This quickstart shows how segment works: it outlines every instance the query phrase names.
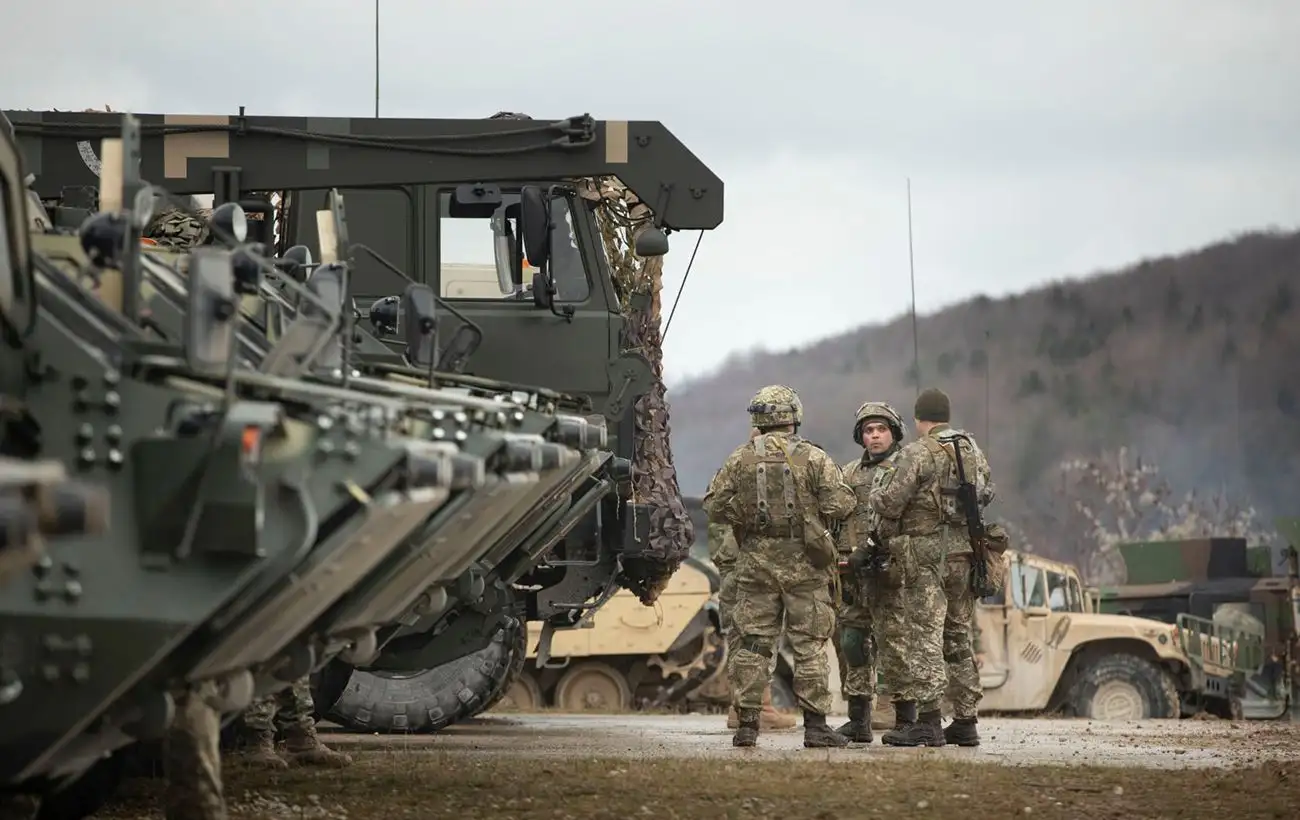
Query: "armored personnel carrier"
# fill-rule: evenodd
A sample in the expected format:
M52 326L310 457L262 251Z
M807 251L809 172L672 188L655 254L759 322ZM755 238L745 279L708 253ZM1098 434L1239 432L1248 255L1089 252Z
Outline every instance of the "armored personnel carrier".
M386 636L379 633L438 592L412 583L446 578L447 565L427 566L441 526L455 523L435 514L454 503L464 512L475 491L491 484L557 487L554 474L578 462L605 465L610 455L582 456L603 441L603 426L486 394L385 385L357 391L312 376L312 354L278 355L307 338L309 351L337 353L346 267L318 268L297 295L305 299L283 339L273 346L234 319L237 287L250 281L240 265L268 266L248 249L195 248L185 258L184 279L152 259L141 259L132 233L146 222L150 198L132 173L139 132L129 121L119 140L105 140L100 151L124 156L122 184L100 179L99 213L80 213L55 198L30 202L33 237L46 253L30 255L19 223L15 270L30 284L14 289L24 316L20 368L7 368L18 414L5 432L6 451L23 457L45 454L105 483L123 514L95 545L73 544L88 560L63 562L60 578L37 560L31 582L11 584L0 596L0 623L14 641L39 641L43 652L20 652L10 677L39 673L43 687L14 698L3 736L4 787L47 793L45 816L84 817L110 785L120 757L110 752L165 732L175 703L204 684L216 684L213 708L232 717L252 698L288 684L337 655L369 658ZM492 522L521 499L500 492L477 512ZM323 223L344 234L340 199ZM82 218L76 238L56 227ZM83 580L95 577L113 580L88 592ZM112 648L95 664L96 638ZM420 327L423 318L412 308L407 325ZM63 623L81 631L65 638L58 633ZM467 564L479 555L450 556Z
M550 630L578 625L621 585L652 602L689 546L689 523L681 512L666 447L664 414L647 411L646 397L662 399L662 388L642 349L654 357L658 332L631 339L648 300L645 290L609 268L610 223L616 215L630 222L641 258L663 253L669 229L712 228L721 221L721 183L657 123L603 123L586 117L521 125L519 120L304 120L246 117L142 117L141 170L177 194L214 194L216 207L238 203L270 254L287 261L298 244L324 258L317 219L328 188L346 190L350 208L339 251L356 270L346 291L362 305L402 289L406 302L419 300L417 284L435 288L433 313L408 311L405 328L385 324L384 310L358 311L376 332L399 330L410 340L417 323L427 338L451 329L448 345L428 345L431 356L411 356L410 344L376 344L363 323L353 324L352 364L365 373L346 388L399 402L429 402L428 385L473 396L525 393L537 413L569 409L608 423L614 456L596 457L547 488L523 494L507 480L490 493L460 493L441 505L424 530L380 565L384 587L414 577L383 615L398 621L321 671L320 701L344 692L336 709L370 727L408 730L446 725L449 703L485 703L500 692L504 678L489 674L466 700L464 683L448 665L482 669L471 655L499 648L500 658L519 653L520 615L547 624L538 653L548 652ZM20 139L38 142L37 192L46 203L96 182L85 145L111 131L113 118L102 115L15 112ZM492 301L443 299L444 226L482 225L493 264L502 272L501 298ZM183 290L163 285L150 311L162 316ZM275 318L265 311L261 331L270 340ZM257 347L240 334L241 353ZM631 474L633 459L652 468ZM510 509L506 519L484 513Z

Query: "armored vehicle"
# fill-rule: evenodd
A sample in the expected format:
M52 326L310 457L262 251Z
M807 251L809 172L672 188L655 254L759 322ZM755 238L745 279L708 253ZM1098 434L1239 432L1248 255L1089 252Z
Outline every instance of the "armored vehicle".
M232 290L237 280L235 254L217 247L196 249L189 259L186 322L172 339L149 339L129 308L141 293L142 262L133 235L147 219L152 198L137 176L138 129L128 117L118 139L106 139L99 209L79 223L78 252L55 263L41 253L25 253L15 269L23 279L24 325L7 389L16 396L3 437L7 456L53 459L109 491L114 515L103 534L69 538L27 577L0 588L0 609L15 683L25 683L6 708L0 768L3 787L48 793L42 812L49 816L83 817L111 783L121 758L111 753L136 741L159 739L171 722L175 702L212 685L210 707L233 716L254 696L274 691L312 670L317 654L364 648L379 620L339 621L335 606L447 499L449 489L482 481L485 460L460 451L474 429L439 446L400 434L412 408L398 400L244 372L237 365ZM34 238L59 244L58 220L78 215L32 200L15 210L31 217ZM341 312L317 299L318 317L333 334ZM461 412L475 400L458 400L442 410ZM104 776L83 777L92 767Z
M1248 719L1300 718L1300 572L1296 549L1300 542L1300 519L1281 519L1276 524L1287 546L1279 551L1267 546L1250 547L1243 538L1219 538L1122 544L1119 548L1126 567L1125 584L1099 589L1100 611L1130 614L1174 624L1187 633L1205 637L1231 628L1255 631L1264 637L1259 652L1241 656L1240 663L1248 669L1240 711Z
M1205 710L1228 717L1238 711L1249 657L1258 652L1263 637L1245 630L1223 630L1210 635L1187 624L1181 629L1152 619L1097 612L1075 567L1011 549L1003 557L1008 562L1004 592L978 602L976 617L976 658L984 691L981 712L1015 712L1058 711L1100 720L1170 718Z
M353 352L370 375L387 365L386 383L454 385L467 394L540 384L531 399L605 420L614 456L573 471L564 486L527 497L506 484L512 516L499 526L484 525L468 497L445 504L411 559L446 563L427 578L452 582L411 590L415 600L396 617L407 621L377 637L373 658L359 651L320 670L318 694L324 703L343 693L335 708L380 728L408 730L446 725L448 702L491 700L503 681L490 676L466 699L464 681L439 672L495 644L512 653L519 637L508 627L520 616L545 623L538 653L545 659L553 629L576 627L621 585L651 604L679 564L691 539L668 454L662 388L656 373L658 333L652 295L610 237L618 233L642 260L663 254L669 230L714 228L722 219L722 183L657 122L599 122L585 116L545 122L509 117L487 120L335 120L250 117L142 115L141 170L176 194L212 194L216 208L237 202L249 216L250 235L281 260L298 244L324 259L318 219L330 188L345 192L350 208L338 251L351 273L346 292L360 307ZM35 186L42 199L52 202L95 182L96 156L85 148L114 125L106 115L11 112L29 157L39 157ZM413 294L412 284L432 287L436 311L414 314L426 336L449 339L425 362L403 354L400 343L378 344L365 328L412 337L412 323L391 322L392 293ZM499 273L497 299L455 298L457 230ZM466 546L444 559L432 559L432 539ZM453 537L443 530L454 522L466 530ZM264 316L268 338L275 317Z
M621 589L595 614L589 627L556 633L549 659L543 666L536 661L543 623L529 622L527 659L504 693L496 709L529 711L549 707L564 711L620 711L636 708L679 708L689 704L695 693L721 675L726 654L715 605L719 580L714 567L689 557L673 576L654 609L642 606L632 593Z

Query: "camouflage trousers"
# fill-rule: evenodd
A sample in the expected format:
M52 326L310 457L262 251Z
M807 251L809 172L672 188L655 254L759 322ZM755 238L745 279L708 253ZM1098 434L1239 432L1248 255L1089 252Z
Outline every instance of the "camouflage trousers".
M183 695L176 704L174 719L164 739L164 764L167 783L164 798L164 815L167 820L226 820L227 814L223 796L219 745L221 729L219 713L212 706L217 694L212 683L204 683L196 690Z
M944 589L946 601L946 614L943 627L943 651L947 674L946 696L953 706L956 718L971 718L977 716L978 705L982 698L982 688L973 650L973 639L975 600L970 584L970 553L948 556Z
M904 567L901 587L890 589L888 584L881 583L878 628L878 654L884 689L897 701L915 702L921 712L938 710L948 682L944 654L944 621L948 610L944 587L947 572L944 540L938 535L909 537L898 536L891 540L891 562Z
M718 609L720 625L726 642L729 656L734 652L734 640L736 633L732 620L736 597L736 590L734 566L719 567L720 581L718 600Z
M314 703L311 695L308 677L304 677L286 688L253 702L240 717L245 734L264 737L273 737L277 729L286 732L297 730L304 732L309 731L314 727Z
M736 634L734 640L735 652L728 656L727 672L734 703L739 710L759 710L762 706L763 692L770 681L778 643L783 631L793 657L794 694L802 709L819 714L829 713L832 703L829 682L829 663L825 647L834 630L835 612L828 583L823 580L785 587L769 576L751 577L736 572L734 580L736 600L732 608L731 623Z
M838 602L835 650L839 660L843 697L848 698L862 696L873 697L876 689L877 668L874 629L875 625L874 608L877 594L869 580L845 577L842 584L853 584L853 603Z

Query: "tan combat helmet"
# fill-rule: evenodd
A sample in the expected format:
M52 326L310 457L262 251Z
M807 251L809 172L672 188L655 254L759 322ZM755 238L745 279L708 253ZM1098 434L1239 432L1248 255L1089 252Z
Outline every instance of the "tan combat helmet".
M762 429L801 424L803 419L803 407L797 392L792 388L782 385L770 385L760 389L753 397L747 409L751 417L752 426Z

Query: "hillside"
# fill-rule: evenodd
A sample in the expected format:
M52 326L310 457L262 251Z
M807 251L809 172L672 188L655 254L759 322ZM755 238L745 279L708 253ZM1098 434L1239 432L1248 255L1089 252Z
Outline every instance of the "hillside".
M919 319L921 384L942 387L954 400L954 423L973 432L989 454L1000 495L991 514L1011 521L1050 553L1064 493L1061 461L1068 458L1095 459L1122 446L1156 465L1175 491L1223 492L1234 501L1255 505L1265 517L1296 513L1300 500L1300 309L1300 233L1252 233L1178 256L1145 260L1124 270L1054 284L999 300L980 297ZM825 446L841 464L859 452L851 439L852 414L862 401L884 397L909 418L916 389L910 316L904 315L887 324L866 327L783 353L755 353L733 357L712 375L686 382L670 391L674 453L684 494L701 494L718 465L748 431L745 408L754 390L767 383L786 383L798 390L806 406L805 436Z

